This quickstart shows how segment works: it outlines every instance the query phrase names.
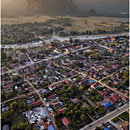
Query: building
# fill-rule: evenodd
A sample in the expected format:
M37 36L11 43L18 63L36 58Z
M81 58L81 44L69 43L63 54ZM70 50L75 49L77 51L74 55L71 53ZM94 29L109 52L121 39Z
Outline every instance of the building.
M91 88L96 89L98 88L98 83L95 83L91 85Z
M67 117L65 117L61 119L62 123L66 126L68 126L72 123L71 122Z
M55 125L50 125L48 128L48 130L55 130L57 129L53 126Z
M20 54L19 61L24 62L25 62L29 61L28 55L26 54L22 54L21 56Z
M39 123L43 124L43 120L41 120L45 117L47 117L48 122L49 121L51 121L50 118L50 117L45 107L40 107L36 108L31 111L24 112L24 114L30 124L40 125L39 124ZM34 123L38 122L37 123L37 124Z
M103 130L110 130L112 129L106 128Z
M105 108L108 108L112 105L108 102L105 102L104 104Z
M2 127L2 130L10 130L9 126L6 124Z
M49 87L49 91L50 89L51 91L55 89L57 87L53 85L50 85Z

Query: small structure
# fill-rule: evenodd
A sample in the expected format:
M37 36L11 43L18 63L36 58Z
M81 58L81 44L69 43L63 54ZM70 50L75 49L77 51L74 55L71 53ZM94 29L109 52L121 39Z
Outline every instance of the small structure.
M55 125L50 125L48 128L48 130L55 130L57 129L53 126Z
M98 83L95 83L91 85L91 88L96 89L98 88Z
M111 104L109 102L105 102L104 104L105 108L107 108L111 107Z
M89 83L92 84L96 81L93 80L89 80Z
M51 91L55 89L57 87L54 85L50 85L49 87L49 91L50 89Z
M79 99L75 98L71 100L73 101L72 102L75 104L79 103L80 102Z
M110 130L112 129L106 128L103 130Z
M10 130L9 126L6 124L2 127L2 130Z
M67 117L65 117L61 119L62 123L66 126L68 126L72 123L71 122Z
M19 61L25 62L29 61L29 59L27 55L28 54L22 54L21 56L20 54Z

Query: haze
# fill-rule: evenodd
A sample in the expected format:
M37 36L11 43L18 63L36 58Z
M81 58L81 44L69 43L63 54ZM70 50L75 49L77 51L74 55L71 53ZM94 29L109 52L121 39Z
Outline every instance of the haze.
M128 2L129 4L128 0L73 0L73 1L77 6L79 8L82 10L87 10L91 8L93 8L97 10L101 10L114 11L124 11L128 12ZM26 0L2 0L2 8L7 9L20 10L25 9L26 5Z

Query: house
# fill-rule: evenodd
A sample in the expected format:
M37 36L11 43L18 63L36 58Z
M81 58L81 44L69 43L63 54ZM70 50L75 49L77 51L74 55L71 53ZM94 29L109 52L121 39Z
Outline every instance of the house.
M107 108L111 107L111 104L109 102L105 102L104 104L105 108Z
M56 129L53 124L49 126L48 129L49 130L56 130Z
M129 122L128 121L124 121L120 126L121 130L129 130Z
M130 100L126 97L122 95L121 96L121 97L123 100L127 102L128 101Z
M111 98L114 102L118 102L120 99L120 98L117 94L113 94L110 96Z
M92 84L96 81L93 80L89 80L89 83Z
M20 54L19 61L25 62L29 61L28 55L26 54L22 54L21 56Z
M113 69L118 69L119 67L119 65L117 64L113 65L112 66Z
M98 83L95 83L91 85L91 88L96 89L98 88Z
M68 79L65 79L64 81L67 85L70 81Z
M41 103L42 102L38 101L31 104L35 107L38 106L42 105L41 104Z
M113 84L117 86L118 84L119 86L119 82L118 81L114 81Z
M56 109L60 108L64 105L63 104L62 102L55 102L57 103L53 103L53 107Z
M54 85L50 85L49 87L49 91L50 89L51 91L55 89L57 87Z
M116 40L114 39L116 38L112 37L110 39L112 42Z
M2 127L2 130L10 130L9 126L6 124Z
M120 100L120 98L117 94L113 94L114 97L118 99L116 100Z
M63 113L66 108L62 108L58 110L59 113Z
M110 99L106 98L102 101L106 102L110 102Z
M103 130L112 130L110 128L106 128Z
M111 48L109 50L112 54L114 50L115 49Z
M62 123L66 126L67 126L71 125L71 121L66 117L65 117L61 119Z
M48 128L51 124L50 122L45 122L44 125L44 129L47 130Z
M8 105L7 107L4 107L2 108L2 112L8 111L9 109Z
M98 90L97 92L102 96L104 96L104 93Z
M76 104L80 102L79 99L75 98L71 100L74 104Z
M57 95L55 94L50 95L48 98L47 96L47 100L52 100L56 99Z

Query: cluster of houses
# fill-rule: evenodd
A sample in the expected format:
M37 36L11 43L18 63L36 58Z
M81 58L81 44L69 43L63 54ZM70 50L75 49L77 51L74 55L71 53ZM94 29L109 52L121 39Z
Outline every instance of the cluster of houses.
M128 86L126 85L121 86L121 83L126 79L122 78L125 76L123 75L128 76L128 67L123 69L122 69L117 72L113 74L107 79L105 81L109 86L113 86L114 87L118 90L121 90L119 89L123 90L123 94L124 93L127 95L129 92Z
M26 101L27 106L32 106L34 109L27 111L23 113L24 116L30 124L35 124L35 127L41 130L47 129L50 130L56 130L52 123L50 116L56 116L57 113L63 113L66 109L64 102L59 98L63 95L59 95L54 91L58 89L64 90L64 86L71 82L78 88L80 85L83 90L81 95L82 99L75 97L69 99L70 102L76 105L84 100L91 106L97 108L97 103L100 103L104 111L109 112L125 104L129 100L124 96L120 95L103 86L88 77L92 77L97 80L99 80L112 73L123 67L122 66L115 57L119 56L123 57L129 53L127 51L123 52L124 47L121 46L122 43L127 48L127 44L124 39L120 39L120 44L118 44L118 47L112 47L108 46L108 42L112 44L117 41L116 38L109 38L105 39L99 48L97 40L80 40L77 42L73 40L71 42L65 41L60 43L58 42L54 44L48 44L47 50L42 50L35 48L30 48L26 49L25 54L19 51L13 52L12 57L13 55L13 60L18 60L18 63L9 63L10 69L18 68L22 65L26 65L27 62L30 62L30 56L35 62L34 57L37 61L43 59L43 57L39 55L46 52L45 58L57 56L64 52L66 55L62 56L62 57L51 60L39 62L18 69L17 72L25 77L29 81L30 81L43 97L43 99L47 106L47 109L40 104L42 104L34 90L27 82L27 81L20 77L16 74L6 74L2 75L2 93L7 96L1 101L11 98L7 95L11 93L10 92L14 93L13 97L17 95L24 94ZM127 70L120 70L120 72L115 73L111 75L109 80L107 82L113 85L118 86L122 81L120 74ZM61 118L61 121L66 127L72 124L71 119L65 116ZM2 105L2 112L8 111L10 109L8 105ZM96 48L93 50L89 48L90 50L80 49L84 47L89 47L93 45ZM76 72L79 71L87 74L89 76L85 77ZM95 115L89 115L95 118L99 118L99 115L96 111ZM101 58L94 59L93 54L95 53ZM2 73L7 71L6 67L2 66ZM105 49L107 49L109 55L104 55ZM83 54L87 52L91 54L88 57ZM120 60L123 64L124 61L121 58ZM68 52L72 52L69 55ZM75 68L77 71L74 71ZM43 95L46 95L45 98Z
M36 128L38 128L40 130L56 130L53 124L52 124L50 116L47 111L45 107L37 107L32 110L30 111L23 112L23 114L28 121L29 124L34 124Z
M5 99L4 100L9 98L14 97L14 96L28 93L33 92L33 88L31 87L30 86L23 78L19 77L16 73L12 74L8 73L9 74L4 74L2 77L2 82L1 86L2 94L5 95ZM12 93L12 96L10 97L10 93Z

